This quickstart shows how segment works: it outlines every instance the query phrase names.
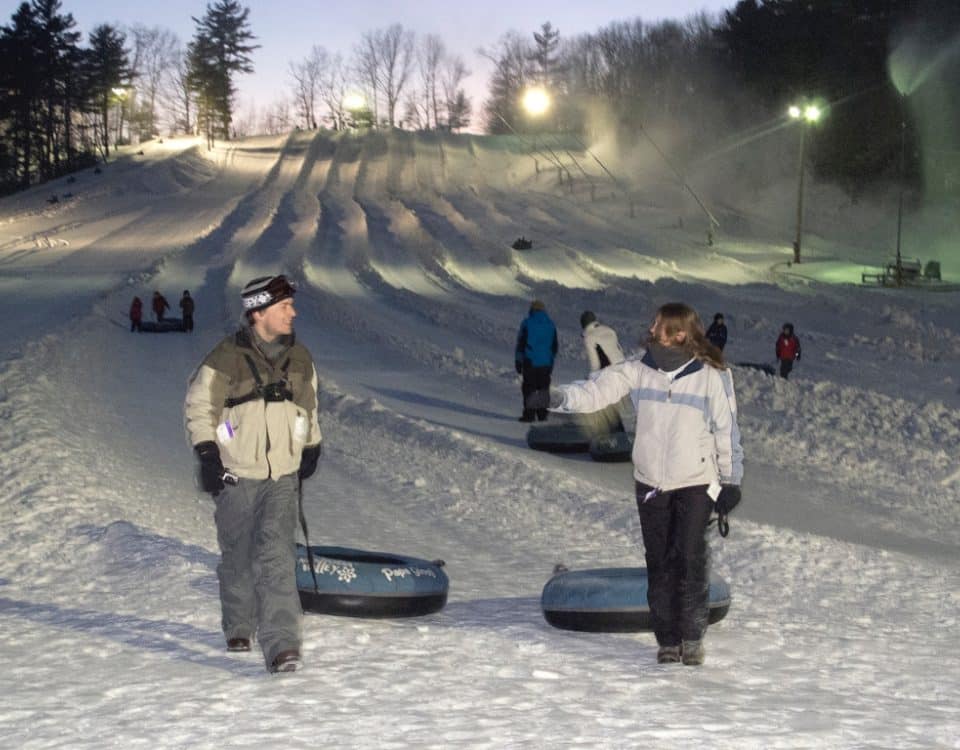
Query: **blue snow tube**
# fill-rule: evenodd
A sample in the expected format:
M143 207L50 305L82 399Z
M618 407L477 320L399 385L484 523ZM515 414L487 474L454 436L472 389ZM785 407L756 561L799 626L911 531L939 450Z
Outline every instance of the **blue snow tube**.
M184 332L185 328L182 319L178 318L165 318L160 321L142 321L140 325L140 332L151 332L155 333L176 332Z
M449 580L443 569L443 560L428 561L396 554L329 546L311 546L317 587L311 574L306 546L297 544L296 580L302 607L306 611L324 614L372 618L414 617L432 613L444 608L447 599Z
M541 598L541 606L546 622L555 627L569 630L593 632L625 632L648 631L652 629L649 607L647 601L647 568L612 568L571 571L560 568L545 585ZM731 598L728 584L718 577L711 577L709 592L709 624L723 620L729 609Z
M570 422L554 423L549 423L531 426L527 432L526 440L529 447L536 450L558 453L572 453L588 451L592 437L591 433L579 424Z
M592 460L600 462L626 462L631 461L634 435L623 431L619 431L596 437L590 443L589 450Z

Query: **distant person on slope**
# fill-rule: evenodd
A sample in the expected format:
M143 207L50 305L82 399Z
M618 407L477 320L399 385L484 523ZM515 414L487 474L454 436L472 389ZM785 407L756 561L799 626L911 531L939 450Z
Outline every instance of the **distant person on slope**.
M161 322L164 318L165 311L170 309L170 305L163 295L159 291L155 291L152 300L152 308L157 322Z
M189 290L184 290L183 294L179 302L179 306L182 312L183 328L184 332L191 332L194 326L193 317L195 307L193 298L191 296Z
M515 354L515 365L517 373L522 375L522 394L524 401L523 413L518 420L522 422L532 422L536 419L543 421L547 419L547 408L549 404L549 390L553 366L558 349L558 339L555 325L547 313L544 303L539 300L532 300L527 317L522 322L518 332Z
M191 378L185 402L185 425L199 463L201 488L216 499L215 519L221 559L218 569L223 630L229 651L249 651L256 634L269 672L294 672L300 665L302 612L295 577L295 536L302 481L314 474L321 451L321 435L318 419L318 378L309 351L294 339L294 286L282 275L254 279L243 288L242 299L247 325L224 339L211 351Z
M594 312L587 310L581 314L580 320L584 345L590 368L590 378L594 377L606 367L623 362L625 358L616 333L612 328L599 322ZM612 424L612 431L624 429L630 432L635 428L635 413L629 393L616 406L616 411L621 424Z
M722 352L727 341L727 328L725 324L723 314L718 312L715 315L712 323L706 332L706 338Z
M799 361L801 357L801 347L799 339L794 333L794 326L790 323L785 323L779 336L776 343L776 357L779 361L780 365L780 376L787 379L793 367L794 361Z
M658 662L697 665L704 661L703 639L707 629L709 584L707 526L714 509L725 527L727 514L739 503L743 465L733 380L720 351L707 341L697 313L684 303L662 305L650 327L646 351L640 356L603 369L595 378L555 389L551 394L551 408L564 412L591 413L617 402L632 391L636 398L637 427L632 454L636 494L648 574L648 602L658 646Z
M624 360L624 355L619 343L616 332L610 327L599 322L596 315L592 311L586 310L581 314L580 321L584 346L590 366L590 374L594 375L611 364L618 364Z
M138 333L141 329L142 315L142 310L143 308L141 299L136 295L132 300L129 312L129 316L131 323L131 332L137 331Z

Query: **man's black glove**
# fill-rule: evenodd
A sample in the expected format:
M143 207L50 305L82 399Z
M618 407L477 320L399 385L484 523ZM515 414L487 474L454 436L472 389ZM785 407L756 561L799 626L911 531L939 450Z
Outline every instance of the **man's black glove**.
M305 447L302 452L300 466L298 472L299 480L304 480L312 476L316 470L319 458L322 452L322 443L316 444L318 445Z
M220 457L219 449L216 443L212 441L205 441L194 446L194 450L200 462L200 485L203 491L210 493L215 497L224 489L223 477L225 470Z
M715 503L715 510L719 516L726 516L738 505L741 499L741 490L739 486L730 484L722 485L720 493Z
M515 360L515 367L517 374L522 374L522 369L523 369L521 361L517 360L516 362Z

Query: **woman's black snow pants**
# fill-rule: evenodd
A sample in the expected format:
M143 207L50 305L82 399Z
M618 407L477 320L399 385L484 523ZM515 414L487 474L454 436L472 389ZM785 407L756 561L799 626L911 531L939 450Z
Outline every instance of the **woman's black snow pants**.
M700 640L705 633L708 623L709 582L709 551L706 538L706 529L714 504L706 492L706 484L647 495L654 489L637 481L636 494L648 572L648 601L654 631L659 645L679 646L681 641Z

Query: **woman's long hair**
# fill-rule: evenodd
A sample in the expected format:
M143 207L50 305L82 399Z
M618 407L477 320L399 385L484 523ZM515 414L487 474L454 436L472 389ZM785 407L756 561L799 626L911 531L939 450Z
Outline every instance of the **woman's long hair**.
M686 333L685 340L680 346L692 356L708 364L717 369L727 369L722 351L706 338L703 324L695 310L683 303L667 303L660 307L657 313L660 318L665 333L671 338L681 331Z

